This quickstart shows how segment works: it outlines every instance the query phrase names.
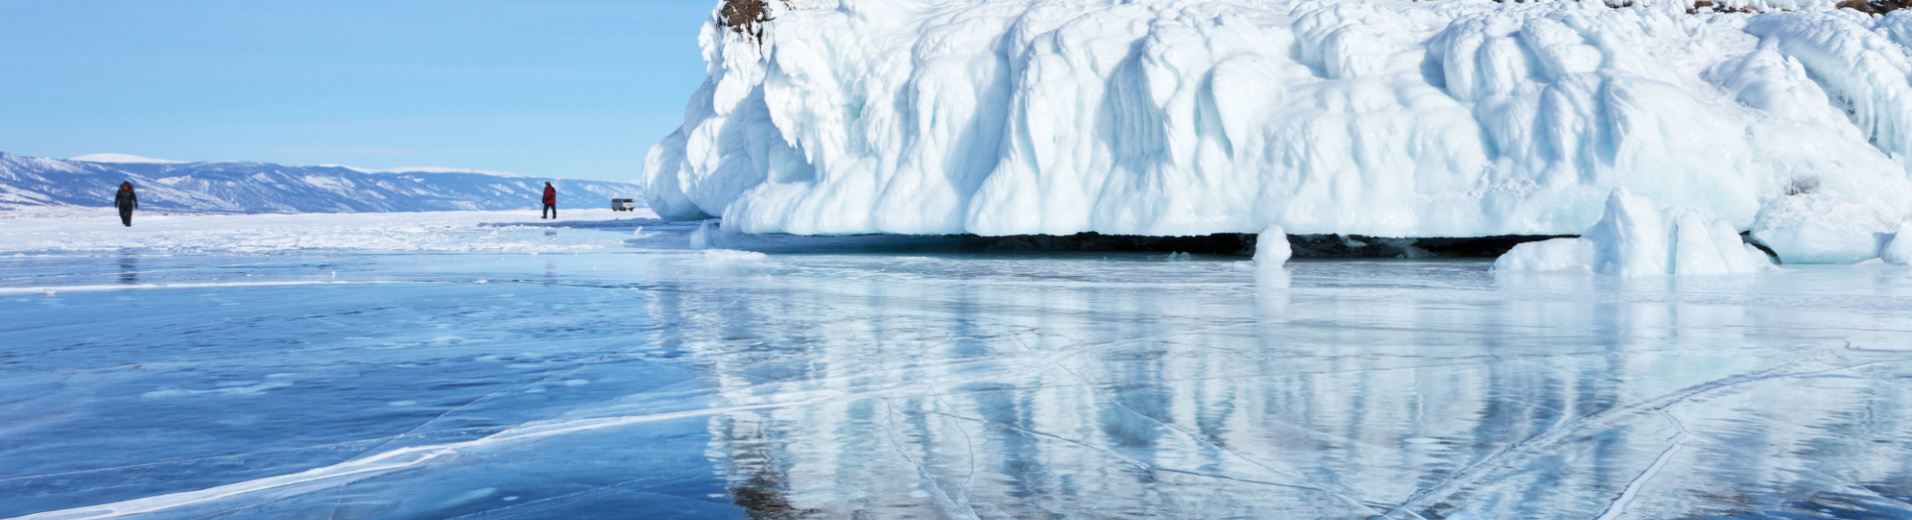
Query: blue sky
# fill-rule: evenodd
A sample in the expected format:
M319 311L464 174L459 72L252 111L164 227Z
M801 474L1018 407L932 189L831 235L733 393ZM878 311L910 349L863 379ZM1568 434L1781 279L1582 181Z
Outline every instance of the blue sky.
M363 167L440 166L511 171L531 175L616 180L636 180L646 149L680 125L685 104L702 80L705 67L695 40L717 0L446 0L286 2L249 0L109 1L0 0L0 121L0 152L60 158L107 151L176 160L252 160L292 164L343 164Z

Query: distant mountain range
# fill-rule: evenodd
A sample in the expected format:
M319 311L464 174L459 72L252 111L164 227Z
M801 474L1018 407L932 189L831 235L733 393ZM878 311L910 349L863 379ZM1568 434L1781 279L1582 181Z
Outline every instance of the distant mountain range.
M0 210L32 206L111 206L119 183L130 180L136 187L142 209L229 213L282 212L370 212L515 209L538 206L543 183L550 180L560 193L560 207L608 207L610 197L643 200L637 183L525 177L507 173L437 168L408 168L374 171L336 165L298 166L236 161L189 162L167 161L117 154L98 154L65 159L29 157L0 152Z

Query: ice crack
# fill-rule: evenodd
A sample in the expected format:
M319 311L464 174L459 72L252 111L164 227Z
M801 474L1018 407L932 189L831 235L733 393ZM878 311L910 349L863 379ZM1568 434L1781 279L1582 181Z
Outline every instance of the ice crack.
M1689 437L1690 433L1679 420L1663 408L1655 411L1675 427L1676 433L1669 441L1669 445L1652 464L1632 480L1617 499L1599 516L1597 520L1610 520L1619 518L1641 489L1659 473L1669 460L1683 448L1685 439Z
M1499 471L1524 467L1523 459L1544 455L1543 449L1559 444L1572 437L1573 432L1612 422L1618 418L1646 411L1661 411L1700 395L1746 384L1784 378L1801 377L1903 361L1893 360L1834 366L1815 370L1787 372L1786 369L1800 363L1796 360L1763 370L1716 379L1689 386L1652 398L1592 413L1510 445L1457 472L1441 482L1411 496L1398 509L1410 513L1446 499Z

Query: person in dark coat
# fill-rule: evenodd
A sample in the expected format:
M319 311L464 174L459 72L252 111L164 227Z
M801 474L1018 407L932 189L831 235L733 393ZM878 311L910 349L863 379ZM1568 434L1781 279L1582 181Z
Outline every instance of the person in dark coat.
M130 227L133 211L138 205L137 199L133 185L129 182L123 182L119 187L115 200L114 205L118 209L121 220L125 226Z
M556 201L556 191L550 182L546 182L544 188L542 201L544 205L544 209L541 215L541 219L548 218L554 219L557 218Z

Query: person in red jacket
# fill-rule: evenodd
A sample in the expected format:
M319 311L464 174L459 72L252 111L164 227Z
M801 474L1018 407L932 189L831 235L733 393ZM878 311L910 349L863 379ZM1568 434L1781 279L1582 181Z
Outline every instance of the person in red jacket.
M548 218L554 219L557 217L556 202L556 191L550 182L546 182L544 188L542 201L544 205L544 209L541 215L541 219Z

